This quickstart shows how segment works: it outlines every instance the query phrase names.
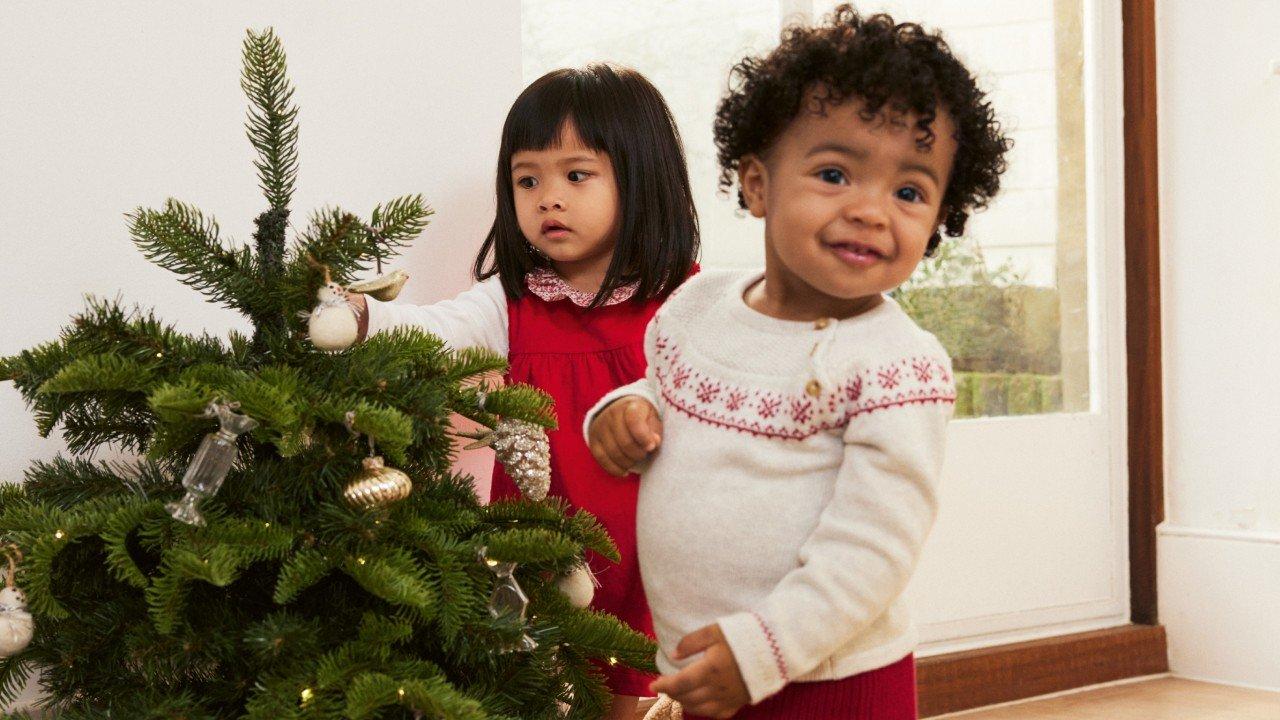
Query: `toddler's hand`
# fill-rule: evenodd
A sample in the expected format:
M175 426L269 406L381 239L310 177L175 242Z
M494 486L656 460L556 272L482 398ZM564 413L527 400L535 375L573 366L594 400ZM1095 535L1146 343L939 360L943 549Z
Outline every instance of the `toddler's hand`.
M623 477L638 463L659 447L662 437L662 425L655 408L648 401L636 396L627 396L611 403L594 418L589 429L589 446L593 455L602 467L612 475Z
M735 658L719 626L714 624L702 628L684 637L677 646L674 659L678 660L702 652L703 657L674 674L661 677L651 685L650 690L655 694L664 693L681 704L686 713L714 718L729 718L750 701L750 696Z

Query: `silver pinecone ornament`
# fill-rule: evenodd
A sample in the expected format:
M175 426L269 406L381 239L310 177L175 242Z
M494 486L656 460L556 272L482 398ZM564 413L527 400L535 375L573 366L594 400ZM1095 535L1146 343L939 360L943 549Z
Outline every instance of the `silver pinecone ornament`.
M17 563L21 558L21 553L12 545L5 550L9 561L9 569L4 588L0 590L0 658L13 656L25 649L32 639L34 632L34 620L27 610L25 594L15 585Z
M534 500L543 500L549 491L551 478L550 465L550 449L545 429L540 425L517 419L505 418L498 421L493 430L481 436L477 442L468 445L467 449L491 445L499 461L524 496Z

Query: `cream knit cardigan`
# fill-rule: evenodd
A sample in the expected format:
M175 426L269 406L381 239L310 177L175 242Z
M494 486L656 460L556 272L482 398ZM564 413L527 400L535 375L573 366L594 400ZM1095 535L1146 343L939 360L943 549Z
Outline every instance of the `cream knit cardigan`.
M667 674L692 661L676 662L670 658L681 637L705 625L718 622L740 667L754 704L791 682L838 679L888 665L913 651L917 639L902 594L936 515L936 486L955 395L950 361L935 337L917 327L890 298L864 314L846 320L786 321L762 315L745 305L743 292L762 277L760 272L707 270L691 278L662 307L646 331L647 377L606 395L587 416L584 433L603 406L627 394L645 397L658 408L665 429L662 445L643 470L637 515L639 561L660 648L656 664Z

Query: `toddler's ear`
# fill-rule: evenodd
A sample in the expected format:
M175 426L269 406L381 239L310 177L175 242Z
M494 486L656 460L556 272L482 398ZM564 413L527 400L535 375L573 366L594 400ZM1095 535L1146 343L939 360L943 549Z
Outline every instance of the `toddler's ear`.
M760 218L765 217L767 208L765 201L768 177L766 165L761 158L753 154L748 154L741 158L738 165L738 176L740 191L740 196L747 209L753 217Z

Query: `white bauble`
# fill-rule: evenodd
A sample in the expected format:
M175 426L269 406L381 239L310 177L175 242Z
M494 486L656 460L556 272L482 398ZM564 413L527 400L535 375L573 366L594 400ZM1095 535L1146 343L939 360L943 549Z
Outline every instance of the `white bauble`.
M318 349L326 351L340 351L348 348L358 340L358 324L356 307L349 302L349 292L336 282L326 282L317 292L318 304L308 316L308 335L311 341Z
M557 580L557 587L568 599L571 604L578 608L588 608L594 596L594 592L597 582L593 573L585 564L580 564L568 573Z
M0 657L11 656L25 649L32 639L34 631L34 622L32 616L26 611L25 598L21 590L15 587L7 587L0 591Z

